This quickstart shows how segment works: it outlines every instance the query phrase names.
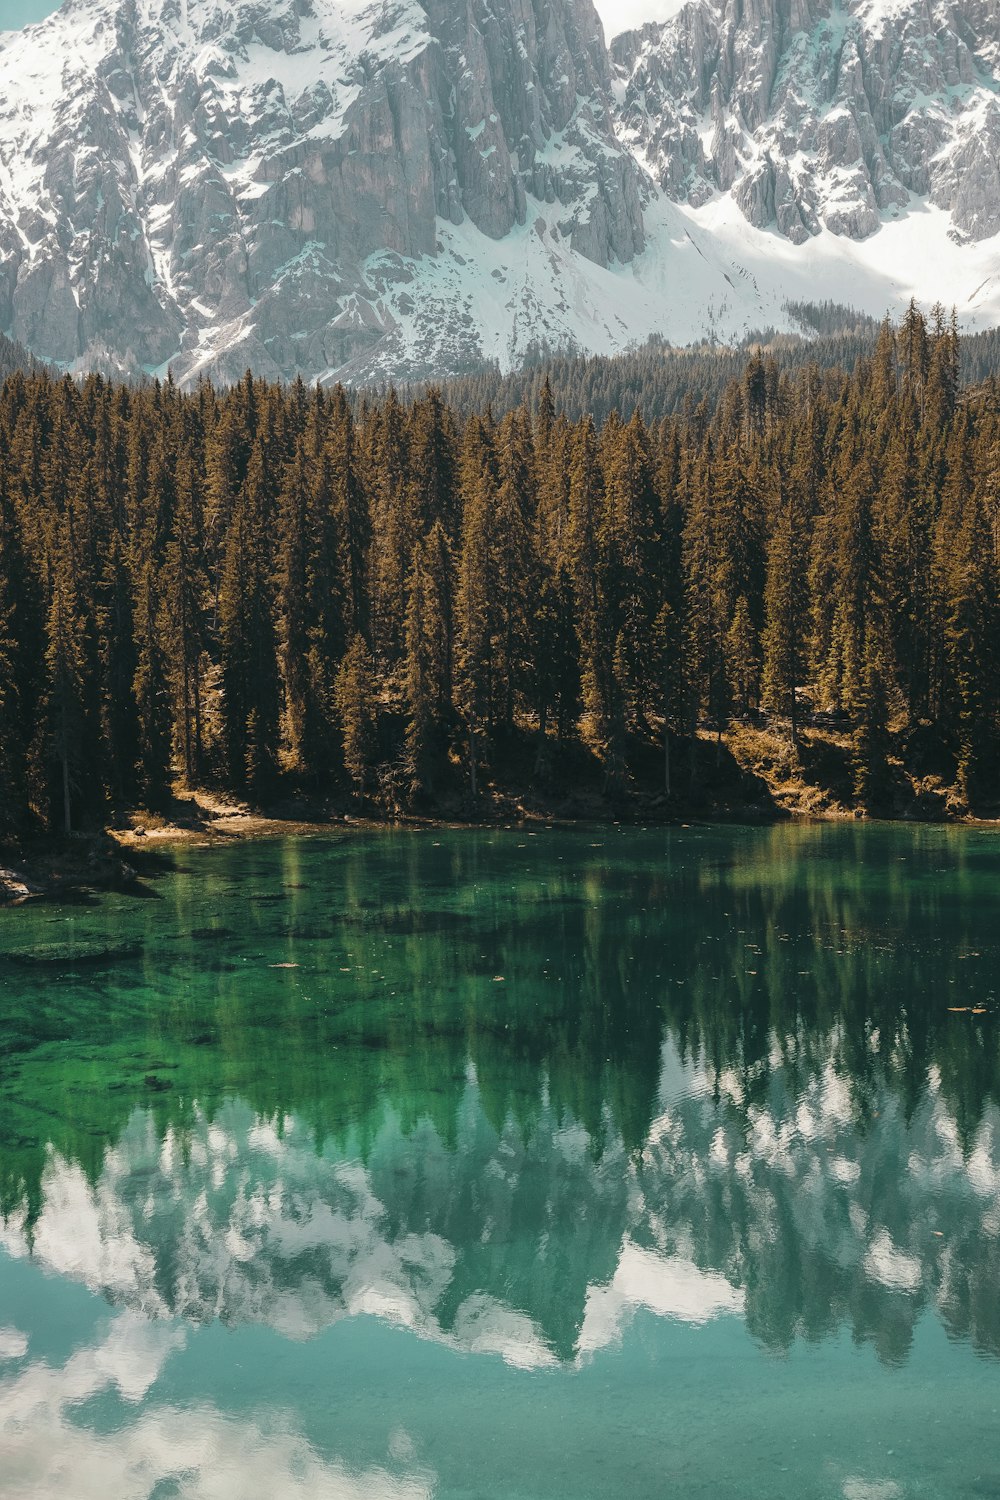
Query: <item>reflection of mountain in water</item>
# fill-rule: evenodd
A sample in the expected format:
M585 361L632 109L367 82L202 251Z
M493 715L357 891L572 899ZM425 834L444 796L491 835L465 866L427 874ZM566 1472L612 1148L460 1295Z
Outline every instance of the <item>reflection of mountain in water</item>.
M848 1092L832 1068L794 1100L775 1082L771 1104L740 1108L736 1081L715 1101L704 1075L688 1074L686 1092L669 1097L679 1070L668 1055L664 1105L640 1157L631 1159L610 1131L599 1155L583 1128L557 1116L543 1099L528 1134L511 1117L499 1133L488 1123L475 1082L468 1083L449 1146L428 1119L403 1134L398 1116L384 1107L363 1161L345 1143L322 1142L299 1120L265 1121L237 1101L162 1137L150 1112L136 1112L93 1184L78 1166L53 1153L42 1178L42 1208L29 1232L24 1214L9 1214L0 1242L149 1315L266 1323L295 1338L308 1335L347 1314L374 1313L461 1348L495 1352L526 1368L580 1357L614 1340L635 1306L691 1321L741 1310L752 1332L770 1347L833 1333L844 1323L890 1360L905 1355L916 1318L932 1305L951 1332L1000 1353L995 1287L1000 1266L1000 1118L992 1109L968 1158L935 1083L907 1126L889 1090L880 1093L878 1117L865 1135L855 1131Z
M191 880L174 876L162 902L116 913L115 941L138 940L140 951L80 977L68 963L6 985L1 999L12 1060L3 1065L4 1243L149 1315L262 1322L299 1337L361 1310L408 1324L424 1335L528 1365L577 1360L614 1340L635 1307L691 1321L734 1312L771 1348L849 1328L891 1361L905 1356L916 1318L932 1307L953 1335L1000 1354L1000 1122L993 1017L949 1014L946 1002L984 999L995 952L981 948L980 846L881 830L788 830L631 838L610 855L579 836L560 836L536 853L512 835L392 841L236 850ZM89 942L109 914L87 913Z

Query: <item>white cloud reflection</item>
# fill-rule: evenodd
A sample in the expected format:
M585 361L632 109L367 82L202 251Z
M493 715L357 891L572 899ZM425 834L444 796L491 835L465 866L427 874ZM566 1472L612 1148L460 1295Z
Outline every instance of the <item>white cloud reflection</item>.
M379 1467L356 1471L321 1457L303 1437L289 1428L262 1427L253 1422L223 1415L210 1407L144 1406L112 1432L90 1430L74 1420L74 1409L90 1398L116 1389L125 1402L138 1406L147 1396L171 1354L184 1343L184 1332L175 1324L158 1323L128 1312L116 1316L103 1340L73 1353L62 1367L35 1361L12 1379L0 1383L0 1465L5 1500L146 1500L158 1487L177 1500L329 1500L430 1500L435 1478L427 1472L397 1475Z
M888 1093L870 1131L856 1130L849 1088L828 1064L790 1101L776 1083L770 1100L736 1107L737 1079L687 1070L686 1092L678 1086L676 1061L665 1056L660 1106L640 1158L630 1158L610 1131L597 1155L584 1128L543 1108L526 1136L511 1119L498 1136L486 1125L474 1079L458 1112L458 1139L449 1147L426 1120L408 1137L390 1109L375 1123L364 1163L320 1142L301 1119L265 1120L238 1101L161 1139L152 1114L137 1112L93 1183L78 1166L51 1152L43 1175L37 1221L29 1227L26 1207L0 1224L0 1248L78 1282L147 1320L265 1325L290 1338L305 1339L345 1318L370 1315L451 1348L499 1357L514 1368L539 1369L588 1357L619 1338L636 1308L685 1324L738 1315L767 1343L828 1328L831 1315L849 1319L860 1289L913 1299L913 1320L925 1302L936 1302L944 1318L964 1316L966 1282L991 1282L1000 1238L998 1125L991 1108L964 1155L936 1078L916 1113L905 1121ZM768 1326L770 1303L754 1291L793 1264L804 1268L793 1325ZM906 1166L891 1204L878 1191L878 1161L898 1150ZM17 1348L15 1335L0 1333L0 1358Z
M687 1323L703 1323L724 1313L742 1314L745 1295L719 1273L702 1270L690 1260L675 1256L665 1256L637 1246L626 1238L614 1277L610 1283L592 1287L588 1292L579 1344L580 1354L590 1354L618 1340L626 1321L641 1307L660 1316Z

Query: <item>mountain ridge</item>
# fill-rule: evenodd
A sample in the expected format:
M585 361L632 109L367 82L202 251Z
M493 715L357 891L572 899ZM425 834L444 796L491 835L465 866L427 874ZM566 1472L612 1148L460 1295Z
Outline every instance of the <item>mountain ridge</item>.
M828 296L878 316L910 298L955 300L967 327L1000 322L1000 277L993 240L1000 229L1000 23L984 0L727 0L692 0L675 17L606 42L592 0L347 0L69 0L48 21L0 40L0 329L59 367L173 374L180 384L237 378L248 365L268 378L427 379L494 362L509 370L538 348L610 355L658 333L676 343L740 340L757 327L794 328L786 303Z
M799 245L824 227L857 240L878 232L882 214L897 217L916 195L950 214L956 234L968 241L986 240L1000 231L1000 98L995 70L1000 53L1000 16L975 0L856 0L846 6L827 0L700 1L666 22L617 38L610 48L619 86L621 130L669 196L701 205L715 191L732 192L749 222L761 228L773 223L778 233Z

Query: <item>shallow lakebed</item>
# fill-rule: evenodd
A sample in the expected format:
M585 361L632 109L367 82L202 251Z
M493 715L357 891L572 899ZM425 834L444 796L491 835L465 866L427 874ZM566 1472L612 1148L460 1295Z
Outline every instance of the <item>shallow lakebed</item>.
M176 849L151 895L0 911L0 1490L7 1499L424 1500L706 1497L868 1500L1000 1496L1000 835L979 829L819 824L752 828L400 831Z

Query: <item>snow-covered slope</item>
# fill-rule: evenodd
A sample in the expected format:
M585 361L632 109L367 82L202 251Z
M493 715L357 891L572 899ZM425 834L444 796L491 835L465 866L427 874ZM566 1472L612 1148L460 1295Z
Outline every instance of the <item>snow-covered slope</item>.
M626 262L643 246L638 170L615 139L609 107L609 65L599 22L589 0L552 0L535 11L516 0L502 0L477 16L453 1L372 0L69 0L49 21L0 42L0 322L30 347L64 363L130 351L147 368L172 359L183 376L205 369L226 377L250 363L269 374L377 367L382 340L430 349L433 360L475 356L478 334L459 320L422 329L423 282L436 319L446 267L435 265L441 230L475 228L475 248L534 222L526 196L543 207L557 244L598 266Z
M991 0L709 0L685 6L673 20L618 37L612 48L621 135L668 195L698 206L719 191L732 193L749 221L800 243L825 229L861 240L911 209L915 197L950 213L955 234L975 242L1000 232L1000 101L997 70L1000 59L1000 8Z
M1000 18L993 0L696 0L669 21L618 37L609 54L592 0L71 0L37 28L0 36L0 326L38 354L68 366L172 368L178 380L236 377L249 364L266 375L359 378L446 373L488 358L509 367L537 345L610 353L657 331L678 342L789 325L785 301L832 297L878 315L910 298L955 302L968 325L1000 322Z

